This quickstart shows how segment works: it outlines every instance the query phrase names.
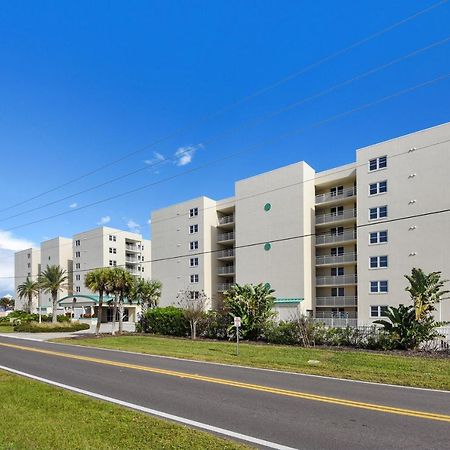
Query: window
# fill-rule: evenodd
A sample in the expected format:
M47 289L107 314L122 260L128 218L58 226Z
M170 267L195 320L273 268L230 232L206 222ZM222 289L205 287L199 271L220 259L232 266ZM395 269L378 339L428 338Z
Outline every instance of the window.
M195 257L197 258L190 258L190 267L198 267L199 265L199 258Z
M28 273L28 277L31 277L31 273L29 271Z
M199 248L199 242L197 241L191 241L189 245L190 250L195 250Z
M200 295L199 291L190 291L190 298L193 299L199 299Z
M388 309L388 306L383 305L383 306L376 305L372 305L371 307L370 305L370 317L385 317Z
M116 254L117 252L116 248L109 248L109 253L112 254Z
M29 252L27 255L28 260L29 259L31 258L31 254Z
M116 242L116 236L113 235L113 242Z
M342 256L344 253L344 247L339 247L335 248L331 248L331 256Z
M345 295L344 292L345 292L343 287L338 287L340 288L333 287L335 288L331 288L331 296L334 297L338 296L341 297Z
M198 209L197 207L195 208L191 208L189 211L189 217L194 217L198 216Z
M79 293L81 292L81 290L80 286L76 286L76 292Z
M341 235L344 233L344 227L334 227L330 229L330 233L332 236Z
M78 273L76 276L76 280L79 281L81 280L81 277Z
M114 260L113 262L113 266L117 266L117 261Z
M384 156L380 157L369 160L369 171L373 171L385 168L387 167L387 156Z
M379 268L387 268L388 266L388 256L384 255L385 256L378 256L370 257L369 263L369 267L372 269Z
M198 283L199 281L199 275L197 274L191 274L190 277L190 282L193 283Z
M333 187L330 189L330 193L332 197L340 195L344 194L343 193L343 186L335 186L337 187Z
M109 235L109 240L112 241L112 235Z
M50 258L52 257L48 256L48 260L52 259Z
M190 225L189 228L189 232L190 234L197 233L199 229L199 228L198 224L193 224L195 225Z
M379 182L369 184L369 195L375 195L388 192L387 191L387 180Z
M388 216L387 208L386 204L385 206L376 207L372 208L369 209L369 218L370 220L374 220L378 219L385 218Z
M78 250L75 254L76 257L80 257L81 255L81 254Z
M336 216L343 215L344 210L343 206L337 206L339 207L335 207L331 208L331 215Z
M80 263L76 263L76 269L80 269Z
M109 241L117 242L116 241L116 236L114 235L109 235Z
M339 276L344 275L344 267L332 267L331 270L331 276Z
M144 272L144 267L141 267L141 272Z
M109 266L113 266L113 261L111 260L109 260Z
M80 240L76 240L75 242L75 246L80 246Z
M385 230L383 231L371 232L369 235L369 242L370 244L374 244L387 243L388 241L388 232L389 231Z
M387 293L388 291L388 281L386 280L382 280L380 281L371 281L370 284L370 292L373 293Z
M27 263L27 267L30 268L31 267L31 263Z

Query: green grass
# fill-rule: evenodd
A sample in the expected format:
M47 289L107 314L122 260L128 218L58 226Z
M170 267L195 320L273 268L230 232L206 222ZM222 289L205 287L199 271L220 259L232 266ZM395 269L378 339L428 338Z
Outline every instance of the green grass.
M10 333L14 331L14 327L12 325L8 324L0 324L0 333Z
M114 405L91 399L87 397L0 371L0 415L3 419L0 429L0 450L27 449L65 450L94 449L98 450L115 449L224 449L235 450L249 448L239 444L218 438L209 434L161 420Z
M199 360L235 364L313 374L376 382L390 383L400 385L450 390L450 357L407 356L396 353L322 348L307 348L244 343L240 345L240 357L235 356L235 343L200 340L195 342L187 339L152 336L133 336L72 339L59 339L55 341L81 345L169 356ZM321 363L316 366L308 364L308 360L317 360Z

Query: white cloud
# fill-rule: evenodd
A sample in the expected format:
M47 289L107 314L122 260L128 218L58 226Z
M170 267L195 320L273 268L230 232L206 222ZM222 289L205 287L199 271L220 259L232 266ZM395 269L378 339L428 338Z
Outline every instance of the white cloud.
M166 160L166 158L162 154L157 152L153 152L153 157L154 158L145 160L144 163L149 165L153 165Z
M139 224L132 219L129 219L127 222L127 226L131 232L140 233L140 224Z
M109 216L104 216L100 218L99 222L96 223L99 225L104 225L110 222L111 221L111 217Z
M73 208L72 209L77 207L79 205L75 202L71 204L70 203L69 208Z
M33 242L29 240L13 236L10 232L2 231L0 229L0 296L1 296L7 293L13 293L14 289L14 252L26 249L34 246Z
M178 166L183 166L188 164L191 163L195 153L197 149L202 148L203 148L203 144L196 144L198 145L187 146L183 146L178 148L174 155L176 159L174 163Z

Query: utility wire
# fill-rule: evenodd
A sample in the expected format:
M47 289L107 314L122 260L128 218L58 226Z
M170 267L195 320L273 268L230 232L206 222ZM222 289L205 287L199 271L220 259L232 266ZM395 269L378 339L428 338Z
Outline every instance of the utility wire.
M297 136L307 131L368 108L374 106L391 99L444 80L450 77L450 72L433 79L418 84L365 104L361 106L339 113L305 127L286 133L241 150L230 153L227 155L207 162L196 167L160 180L140 186L124 192L75 208L68 210L23 224L5 229L3 231L10 231L43 222L51 219L69 214L129 195L188 174L193 173L210 166L249 152L290 137Z
M449 0L441 0L419 11L372 34L320 59L289 75L280 79L275 82L240 99L209 115L207 115L156 140L149 144L138 149L125 154L118 158L64 183L47 190L0 210L2 212L22 205L86 178L133 156L151 148L163 142L179 135L191 129L202 125L242 104L247 102L308 72L376 38L401 26L447 3Z
M300 106L309 101L314 100L329 94L341 88L378 72L431 49L449 42L450 36L440 40L383 64L369 70L363 73L332 86L324 90L303 98L280 109L260 116L246 123L230 129L211 138L202 141L203 144L207 145L218 142L223 138L233 134L237 131L257 125L278 115L284 113ZM171 161L176 161L181 156L190 152L192 149L187 149L170 158L165 158L139 168L77 192L18 213L8 216L0 218L0 222L3 222L59 203L108 185L146 170L155 166L158 166Z

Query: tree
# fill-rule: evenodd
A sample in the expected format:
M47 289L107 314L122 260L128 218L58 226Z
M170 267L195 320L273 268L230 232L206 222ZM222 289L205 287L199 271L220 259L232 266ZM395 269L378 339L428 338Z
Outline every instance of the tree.
M110 279L109 274L109 269L99 268L87 273L85 279L85 286L92 291L98 293L98 308L96 330L96 335L100 335L100 329L102 318L102 311L103 301L104 295L108 293Z
M252 285L254 284L242 285L234 284L229 290L224 293L224 304L232 316L236 317L241 317L241 332L244 339L254 340L259 338L268 321L274 316L273 308L275 299L271 294L275 291L265 284Z
M422 320L429 316L430 313L436 309L434 305L445 299L442 297L450 292L450 291L441 289L448 280L441 279L441 272L432 272L427 274L421 269L413 268L411 274L404 277L409 281L410 285L404 289L409 292L415 309L415 316L416 320Z
M124 297L131 297L135 288L136 280L128 271L122 268L117 267L111 270L110 281L108 285L111 293L114 293L115 297L114 304L118 306L113 308L113 329L115 334L114 326L115 328L115 315L118 308L119 313L119 328L118 333L121 334L123 329L124 303Z
M27 304L26 308L27 312L32 313L33 298L39 296L39 284L37 281L33 281L27 277L27 279L17 287L17 292L20 299L27 298ZM5 296L2 300L6 299Z
M9 295L6 295L0 299L0 307L3 307L5 310L10 309L14 309L15 303L15 301L13 297Z
M156 307L158 305L161 295L161 291L162 285L160 281L154 280L140 280L136 283L134 291L132 295L133 299L137 300L141 307L141 313L145 314L148 309Z
M57 322L57 296L59 291L61 291L68 286L67 283L68 278L64 269L57 265L53 265L51 266L47 266L45 270L41 274L38 279L39 285L41 289L44 293L50 293L52 298L52 322L55 323Z
M204 291L193 291L189 289L178 291L177 298L179 307L183 310L184 317L189 321L191 334L191 339L195 340L197 335L197 327L198 323L203 317L210 301Z

